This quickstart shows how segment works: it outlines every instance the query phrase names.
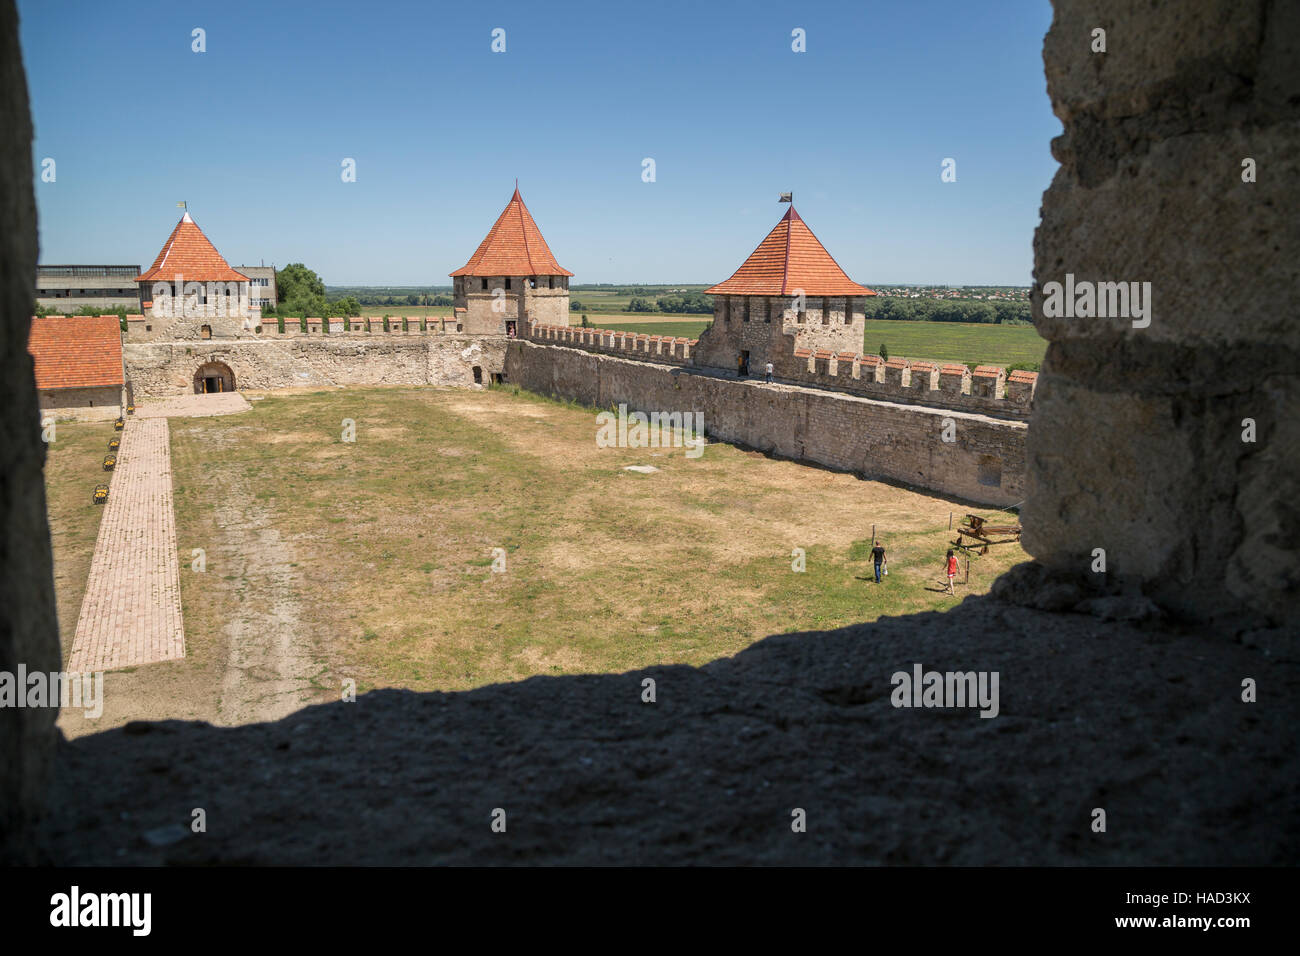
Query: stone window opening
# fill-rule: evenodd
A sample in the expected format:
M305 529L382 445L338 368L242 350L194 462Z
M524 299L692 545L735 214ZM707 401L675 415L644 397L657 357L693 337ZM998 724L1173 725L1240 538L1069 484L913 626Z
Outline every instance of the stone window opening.
M548 288L555 289L555 276L548 276Z
M994 487L1001 487L1002 481L1002 462L994 456L981 455L978 466L978 483L983 486Z
M488 278L481 278L481 290L485 292L488 288Z
M210 325L205 324L201 326L200 335L202 339L211 339L212 335L212 330Z
M477 365L472 367L473 380L475 384L482 384L483 379L482 376L482 368Z
M529 289L537 289L537 276L533 276L529 278Z
M505 277L504 282L504 287L507 291L511 289L511 277Z

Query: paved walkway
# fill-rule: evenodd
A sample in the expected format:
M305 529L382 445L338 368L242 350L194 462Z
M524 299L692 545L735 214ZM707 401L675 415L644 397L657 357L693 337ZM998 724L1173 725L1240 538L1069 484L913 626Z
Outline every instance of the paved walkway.
M134 417L140 419L175 417L199 417L230 414L249 410L252 405L238 392L210 394L193 394L145 400L138 404Z
M170 464L169 426L165 418L141 419L127 418L109 496L102 518L68 668L73 672L94 672L180 658L185 656Z

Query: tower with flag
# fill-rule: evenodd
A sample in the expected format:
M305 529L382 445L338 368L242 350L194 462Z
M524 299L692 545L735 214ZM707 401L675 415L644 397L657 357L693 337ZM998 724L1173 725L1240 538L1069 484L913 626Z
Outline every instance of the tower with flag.
M791 367L795 348L856 353L862 352L865 326L864 302L877 293L851 280L795 210L790 193L783 193L779 201L791 203L785 214L729 279L704 291L714 297L713 325L700 336L695 362L717 368L759 371L770 361L778 371Z

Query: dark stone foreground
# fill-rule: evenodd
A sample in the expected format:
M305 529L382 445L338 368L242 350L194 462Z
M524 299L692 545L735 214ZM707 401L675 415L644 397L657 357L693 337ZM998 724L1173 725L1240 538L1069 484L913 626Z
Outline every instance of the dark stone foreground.
M41 854L57 864L779 863L784 864L1294 864L1300 856L1300 670L1294 632L1258 632L1241 637L1017 607L986 597L966 599L958 612L922 614L828 632L778 636L704 668L668 667L615 675L544 678L451 694L378 691L351 702L312 706L278 722L230 729L177 721L135 725L59 744L53 799L39 830ZM918 663L935 670L997 670L1001 715L983 720L975 710L897 709L890 705L890 675ZM641 703L641 678L657 680L658 703ZM489 817L496 806L507 812L507 833L492 833ZM187 830L195 806L207 810L207 833ZM1107 810L1107 833L1090 832L1092 808ZM1258 703L1240 701L1244 677L1258 681ZM807 833L790 831L794 807L807 810Z

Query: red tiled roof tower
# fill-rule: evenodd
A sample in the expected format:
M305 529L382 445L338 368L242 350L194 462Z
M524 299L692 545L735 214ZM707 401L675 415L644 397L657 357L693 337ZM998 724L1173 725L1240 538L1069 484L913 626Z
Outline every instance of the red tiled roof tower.
M137 282L157 280L172 282L179 273L184 281L198 281L247 282L249 278L231 268L186 211L149 269L136 278Z
M852 281L814 235L791 205L781 220L729 279L706 290L706 294L741 295L791 295L798 289L808 296L871 296L876 292Z
M572 276L574 274L559 265L524 203L516 185L513 196L487 235L465 266L453 272L449 276L511 276L554 275Z
M124 382L120 321L117 315L96 316L33 317L27 349L33 358L37 390L118 386Z

